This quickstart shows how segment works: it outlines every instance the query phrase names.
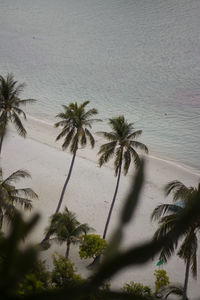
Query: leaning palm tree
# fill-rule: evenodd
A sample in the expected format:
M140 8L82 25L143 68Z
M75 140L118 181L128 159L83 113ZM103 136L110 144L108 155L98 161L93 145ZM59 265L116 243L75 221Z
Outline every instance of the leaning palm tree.
M0 76L0 154L2 147L3 139L5 135L8 123L12 122L15 126L19 135L26 137L26 131L20 119L20 115L22 115L26 120L26 115L25 113L20 107L27 104L28 103L32 103L37 100L31 99L23 99L23 100L19 98L20 93L22 92L25 86L24 82L21 84L17 84L17 81L14 80L14 75L9 73L6 77Z
M68 175L65 181L60 197L56 210L56 214L58 212L61 206L66 188L70 178L75 160L76 155L79 145L83 147L86 146L88 138L92 148L94 147L95 143L94 137L88 128L92 128L92 123L96 121L101 121L98 119L92 119L91 117L97 114L99 112L95 109L90 109L86 112L85 107L91 102L86 101L79 105L78 106L77 102L71 103L67 106L63 105L64 112L59 113L56 117L60 118L62 120L55 124L55 127L62 127L61 133L57 136L56 141L57 141L64 137L64 141L62 145L62 149L64 150L70 146L70 151L73 155L71 163L69 170Z
M163 204L156 207L153 212L151 218L154 220L158 220L159 226L154 235L155 240L165 236L170 230L176 228L180 215L185 211L190 204L190 200L196 195L194 194L200 193L200 183L197 189L193 187L187 187L182 183L178 181L174 181L165 186L166 197L171 193L173 194L173 199L174 203L170 204ZM184 234L184 239L178 251L178 256L184 260L186 264L185 278L184 282L183 293L183 299L185 300L187 297L187 290L189 275L189 271L191 267L193 276L196 277L197 271L197 247L198 249L197 233L200 228L200 220L198 220L187 229ZM167 263L168 258L174 253L178 246L178 239L175 239L174 242L163 248L160 254L160 259Z
M56 213L52 216L50 220L50 224L46 230L45 231L46 235L50 236L49 237L53 236L52 240L57 242L61 244L66 242L66 251L65 256L68 261L69 255L69 253L71 244L75 244L75 243L79 242L79 237L83 234L87 234L87 233L91 228L87 225L89 224L81 224L76 218L75 214L67 209L67 207L66 206L63 213Z
M31 210L32 206L32 200L38 198L37 194L30 188L17 188L12 184L15 182L19 181L20 179L29 178L31 177L29 173L28 172L23 170L19 170L13 173L5 179L4 180L2 174L2 170L0 167L0 229L2 228L3 220L5 216L8 220L12 218L18 206L22 207L25 210Z
M142 130L134 131L133 123L128 123L125 119L123 115L118 117L109 119L109 124L113 130L110 132L98 132L105 138L110 142L101 145L100 149L98 153L100 156L99 161L99 165L101 166L109 161L110 158L114 157L115 176L117 176L117 181L115 190L111 205L103 234L103 238L105 239L112 212L116 198L119 186L120 179L122 168L125 176L128 172L129 168L132 161L136 167L140 167L140 158L138 154L134 148L138 148L148 153L148 149L143 143L133 140L142 134Z
M164 287L159 290L159 298L162 299L168 299L169 296L173 294L173 295L180 296L180 300L182 300L183 296L183 286L178 284L172 284L168 285ZM188 297L187 300L189 300Z

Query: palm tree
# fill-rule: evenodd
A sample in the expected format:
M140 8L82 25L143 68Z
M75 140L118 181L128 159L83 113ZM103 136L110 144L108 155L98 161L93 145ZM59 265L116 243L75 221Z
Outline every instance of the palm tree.
M26 137L26 131L21 121L19 116L22 115L26 120L26 115L25 113L20 107L27 104L28 103L32 103L37 100L31 99L23 99L23 100L19 98L20 93L22 92L25 86L25 84L24 83L20 84L17 85L17 81L14 81L14 77L13 74L9 73L6 77L0 76L0 152L1 154L2 142L3 144L3 139L5 135L8 123L12 122L15 126L19 135Z
M23 170L19 170L13 173L8 177L4 180L2 174L2 170L0 167L0 230L2 227L4 216L8 218L8 220L13 217L13 213L15 212L18 205L22 207L25 210L31 210L32 206L32 200L38 198L37 194L30 188L16 188L13 184L13 182L17 182L18 180L31 177L29 173L28 172Z
M58 212L61 206L66 188L70 178L72 171L76 155L79 145L83 147L87 145L87 140L88 138L92 148L94 147L95 141L92 134L88 128L92 128L92 123L95 121L101 121L98 119L91 119L91 117L95 115L99 112L94 108L87 111L86 112L85 107L91 102L86 101L79 105L78 106L77 102L71 103L67 106L63 105L64 112L59 113L56 117L60 118L62 120L55 124L55 127L62 127L61 133L57 136L56 141L57 141L64 137L64 141L62 145L62 149L65 150L70 144L70 151L73 155L71 163L69 170L68 175L65 181L60 197L56 210L56 214Z
M159 298L162 299L168 299L168 297L172 294L178 296L180 296L180 299L182 299L183 293L183 287L181 285L177 284L171 284L169 285L168 285L164 287L159 290ZM188 298L185 299L189 300Z
M79 239L80 235L85 234L91 229L87 224L81 224L76 218L75 214L67 209L67 207L66 206L63 213L55 213L51 218L49 227L47 228L45 232L48 237L53 236L55 237L51 240L54 240L61 244L65 242L67 246L65 256L68 261L69 256L70 246L70 245L79 242Z
M165 192L167 197L171 192L173 195L173 199L174 203L170 204L163 204L156 207L153 212L151 218L154 220L158 220L159 226L157 230L154 235L154 239L158 239L165 236L171 229L175 228L180 215L190 205L190 201L194 196L195 194L200 193L200 183L197 189L193 187L187 187L182 183L178 181L173 181L166 185ZM187 229L184 234L184 238L178 252L178 256L184 260L186 264L185 278L184 282L183 295L184 300L187 298L187 290L189 275L189 271L191 267L193 276L196 277L197 271L197 251L198 245L197 236L197 232L200 228L200 219ZM175 239L173 243L168 245L163 248L161 252L160 257L165 263L167 260L174 252L178 246L178 239Z
M115 157L114 162L115 172L115 176L117 176L117 182L114 194L108 216L103 235L104 240L106 235L112 212L118 191L121 173L122 167L125 175L127 174L130 166L131 160L138 168L140 164L140 158L138 154L134 148L138 148L148 153L148 148L144 144L134 140L136 138L142 134L142 130L134 131L133 123L128 123L125 119L123 115L118 117L109 119L109 124L113 130L110 132L98 132L105 138L109 141L108 143L101 145L100 149L98 153L100 156L99 161L99 165L102 166L103 164L108 162L110 158Z

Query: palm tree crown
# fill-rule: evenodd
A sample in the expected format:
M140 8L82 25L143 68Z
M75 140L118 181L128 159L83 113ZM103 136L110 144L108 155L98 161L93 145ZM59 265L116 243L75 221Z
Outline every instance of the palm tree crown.
M86 234L90 229L90 228L87 223L82 224L78 221L75 214L67 209L67 207L66 206L63 213L56 213L51 217L49 226L46 230L46 235L50 236L54 236L53 240L55 240L61 244L65 242L67 245L66 255L66 259L68 259L69 253L69 251L71 243L75 244L79 241L78 237L83 234Z
M143 144L133 139L136 138L142 134L142 130L134 131L133 123L128 123L125 119L123 115L118 117L109 119L109 124L113 130L110 132L98 132L105 138L110 141L108 143L101 145L100 149L98 154L100 155L99 162L100 166L109 161L109 159L115 156L114 164L115 168L115 175L119 174L118 173L119 167L122 162L123 164L123 168L125 176L129 169L130 164L132 159L137 168L140 164L140 159L138 154L134 148L138 148L148 153L148 148Z
M22 92L25 86L25 84L24 83L20 84L17 85L17 81L14 81L14 77L13 74L8 74L5 79L3 76L0 76L0 125L1 145L5 134L8 122L12 122L14 124L17 130L18 134L24 137L26 136L26 131L21 121L19 116L22 115L26 120L26 115L25 113L20 107L27 104L27 103L31 103L35 101L34 99L23 99L23 100L19 98L20 93Z
M171 192L173 195L173 204L163 204L156 207L153 212L151 216L152 220L158 220L159 226L154 235L154 239L163 238L171 229L176 228L179 217L190 204L190 200L198 193L200 193L200 183L197 188L191 187L187 187L179 181L173 181L166 185L165 192L167 197ZM184 235L184 239L178 251L178 256L184 260L186 264L186 270L184 288L184 299L186 299L187 295L186 293L189 275L189 270L190 266L194 277L196 277L197 271L197 250L198 246L197 233L200 228L200 219L194 223L185 231ZM161 252L160 257L165 263L167 260L174 252L177 249L179 240L175 238L174 242L163 248Z
M0 229L2 226L2 224L4 216L5 216L9 219L12 215L16 208L16 205L20 205L24 210L30 210L32 207L32 200L38 198L37 194L30 188L15 188L14 184L13 183L21 179L25 178L29 178L31 177L29 173L28 172L23 170L19 170L13 173L8 177L4 180L2 174L2 170L0 167Z
M62 145L63 151L71 144L70 150L72 154L77 151L78 145L85 146L87 143L87 137L92 147L94 147L95 141L89 129L94 121L101 121L98 119L92 119L91 116L98 114L98 111L94 108L87 111L86 112L85 108L90 102L86 101L79 105L78 106L77 102L71 103L67 106L63 105L64 112L58 114L56 117L60 118L62 120L55 124L55 128L60 126L63 127L61 133L57 136L56 141L64 137L64 142Z

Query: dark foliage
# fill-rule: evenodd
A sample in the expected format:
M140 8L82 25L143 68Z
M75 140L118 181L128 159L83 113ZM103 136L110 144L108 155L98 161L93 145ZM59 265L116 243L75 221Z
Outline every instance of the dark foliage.
M149 261L154 255L159 253L163 246L173 242L174 237L182 236L188 227L200 217L200 193L196 193L191 199L189 207L180 214L177 222L177 226L167 233L165 237L154 241L150 240L135 246L123 252L119 251L119 245L123 236L124 227L130 220L136 208L143 181L143 163L142 167L138 170L137 175L132 188L125 202L124 208L122 212L119 224L108 247L108 250L104 260L97 270L90 279L79 286L79 288L67 287L57 290L45 290L32 295L24 296L24 299L50 300L54 299L58 300L63 299L122 299L147 299L142 296L127 295L127 293L100 289L107 280L128 266L142 265ZM13 222L10 232L8 236L0 240L1 257L5 257L1 263L0 268L0 291L1 299L8 299L13 300L19 298L14 294L17 285L20 280L33 266L35 262L37 253L35 248L30 247L23 250L19 250L19 243L24 236L28 234L37 221L38 216L36 216L26 223L18 216Z

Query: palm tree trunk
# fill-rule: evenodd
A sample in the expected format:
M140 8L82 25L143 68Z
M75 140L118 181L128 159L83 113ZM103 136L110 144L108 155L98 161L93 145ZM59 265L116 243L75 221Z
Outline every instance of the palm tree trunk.
M186 265L185 278L183 292L183 300L189 299L187 297L187 291L189 276L190 262L190 258L188 258Z
M119 186L120 179L121 173L122 160L122 156L121 156L119 168L117 182L114 195L113 198L109 212L106 223L103 235L103 239L107 238L106 237L106 235L109 224L112 212L116 198Z
M66 260L70 259L69 258L70 244L70 242L67 242L67 247L65 255Z
M121 174L122 160L122 153L121 155L119 168L117 182L114 195L113 198L109 212L106 223L103 235L103 239L107 238L106 237L106 235L107 231L111 216L114 205L116 198L119 186L120 178ZM95 257L93 261L88 267L88 269L91 269L96 266L100 263L100 256L102 255L99 255Z
M76 152L74 152L70 167L68 174L68 175L64 184L61 194L58 205L56 209L56 210L55 214L56 213L58 212L61 206L63 199L66 188L68 183L71 176L72 171L76 155L77 149L77 147L75 151ZM42 241L41 240L41 245L45 245L45 243L48 239L49 241L50 234L46 234L46 235Z
M1 153L3 141L3 136L4 138L3 134L0 139L0 155Z
M61 194L58 205L56 209L56 213L55 211L56 214L59 210L61 206L63 199L66 188L68 183L71 176L72 171L76 155L77 149L76 149L73 155L73 156L70 167L68 174L68 175L64 184Z

